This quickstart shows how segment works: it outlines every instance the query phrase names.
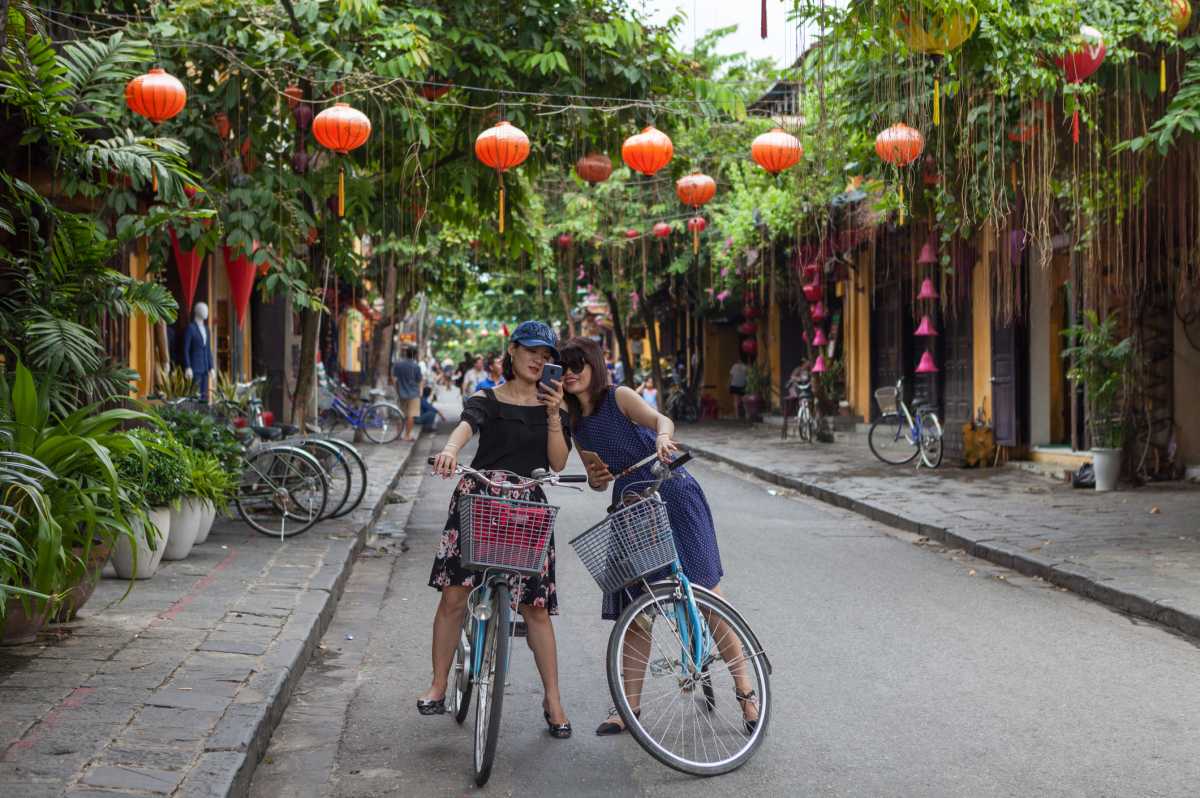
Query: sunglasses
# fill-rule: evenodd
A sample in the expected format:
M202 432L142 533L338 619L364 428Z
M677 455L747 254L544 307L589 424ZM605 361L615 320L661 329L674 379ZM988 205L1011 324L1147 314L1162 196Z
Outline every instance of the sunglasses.
M561 364L565 371L575 374L580 374L587 365L586 360L581 357L572 357L568 356L563 358Z

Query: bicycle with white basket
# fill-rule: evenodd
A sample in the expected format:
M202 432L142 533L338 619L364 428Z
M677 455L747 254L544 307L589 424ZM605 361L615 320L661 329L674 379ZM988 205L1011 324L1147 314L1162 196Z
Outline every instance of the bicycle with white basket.
M460 556L463 567L484 572L479 584L469 595L451 670L452 683L447 698L453 716L460 725L466 720L473 691L477 693L473 761L476 785L483 786L489 779L497 747L511 640L517 625L511 614L510 576L532 577L540 573L559 507L510 497L531 487L587 482L587 475L560 475L537 468L530 477L493 469L490 473L503 473L506 479L496 480L468 466L457 465L454 474L469 476L482 486L495 489L500 495L466 493L458 498ZM432 466L436 458L427 459Z
M625 592L630 602L613 627L607 647L607 675L613 702L626 728L644 749L663 764L691 775L710 776L733 771L751 758L765 736L770 716L770 661L752 629L737 609L715 592L691 583L683 572L677 553L665 503L657 491L692 455L684 454L668 465L656 461L651 468L655 478L626 490L605 519L569 542L604 593ZM621 472L627 474L658 459L655 454Z

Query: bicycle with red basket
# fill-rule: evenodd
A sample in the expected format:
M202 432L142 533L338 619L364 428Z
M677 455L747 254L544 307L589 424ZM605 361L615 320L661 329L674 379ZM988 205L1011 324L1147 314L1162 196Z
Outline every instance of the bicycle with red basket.
M458 499L460 559L464 567L484 572L482 578L469 596L451 671L452 682L447 701L456 721L461 725L467 716L473 691L477 693L473 760L476 785L483 786L489 779L497 746L511 642L517 624L511 612L510 576L529 577L540 573L559 507L511 498L514 494L535 486L560 485L581 489L570 483L586 483L587 475L561 475L539 469L528 478L503 470L504 479L496 480L467 466L458 465L454 474L472 477L479 485L496 490L499 495L465 494Z

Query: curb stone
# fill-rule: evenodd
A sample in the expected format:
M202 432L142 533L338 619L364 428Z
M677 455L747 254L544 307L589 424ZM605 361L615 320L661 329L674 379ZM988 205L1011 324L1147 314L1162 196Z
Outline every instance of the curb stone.
M312 581L307 595L283 629L277 642L266 656L267 668L254 675L243 692L252 700L235 701L218 722L198 761L175 794L176 798L244 798L248 796L254 773L302 675L333 617L356 558L364 548L370 532L386 510L387 499L405 472L419 446L419 438L394 470L371 510L371 515L357 531L353 545L346 549L344 557L336 563L326 563Z
M785 476L761 467L742 462L705 447L690 445L687 450L700 457L728 465L770 483L785 487L828 504L857 513L882 524L926 537L1027 576L1036 576L1049 583L1120 611L1152 621L1191 637L1200 637L1200 607L1171 606L1177 602L1168 597L1147 595L1134 583L1128 583L1104 576L1080 564L1049 559L994 541L989 537L972 538L967 530L957 531L911 518L801 479Z

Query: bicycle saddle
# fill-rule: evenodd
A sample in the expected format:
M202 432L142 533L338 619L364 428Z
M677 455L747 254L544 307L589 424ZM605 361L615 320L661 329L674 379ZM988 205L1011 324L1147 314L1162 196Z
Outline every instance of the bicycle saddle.
M281 424L276 426L280 430L283 437L289 437L298 434L300 431L299 427L289 424Z
M283 430L279 427L268 427L255 426L251 429L263 440L268 441L280 440L283 436Z

